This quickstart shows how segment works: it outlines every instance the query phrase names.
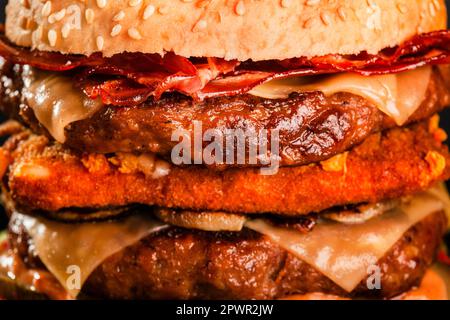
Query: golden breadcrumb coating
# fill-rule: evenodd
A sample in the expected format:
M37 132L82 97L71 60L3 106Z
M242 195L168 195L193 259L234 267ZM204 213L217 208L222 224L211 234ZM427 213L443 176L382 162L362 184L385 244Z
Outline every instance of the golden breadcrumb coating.
M139 166L131 166L128 160L126 169L121 167L124 157L86 154L76 154L49 142L47 138L24 132L10 138L2 149L3 162L10 161L5 180L14 201L22 208L54 211L69 207L95 207L118 206L136 203L199 210L222 211L241 213L274 213L288 215L301 215L319 211L335 206L366 202L375 202L425 190L436 182L450 178L450 155L440 136L436 138L434 119L406 128L398 128L372 135L363 143L342 156L320 163L306 166L280 168L276 175L263 176L258 169L232 169L219 172L200 167L180 167L170 166L168 174L156 177L139 171Z

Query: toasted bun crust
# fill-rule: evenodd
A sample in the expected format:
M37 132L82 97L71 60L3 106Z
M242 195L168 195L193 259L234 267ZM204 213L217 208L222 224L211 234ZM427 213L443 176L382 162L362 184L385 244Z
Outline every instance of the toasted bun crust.
M89 55L95 52L101 52L107 57L124 51L162 54L169 51L188 57L222 57L227 59L254 60L283 59L304 56L308 57L329 54L356 54L362 51L376 53L385 48L394 46L417 34L446 28L447 15L444 0L260 0L235 0L231 1L191 0L28 0L24 1L10 0L7 6L6 35L16 44L41 50Z

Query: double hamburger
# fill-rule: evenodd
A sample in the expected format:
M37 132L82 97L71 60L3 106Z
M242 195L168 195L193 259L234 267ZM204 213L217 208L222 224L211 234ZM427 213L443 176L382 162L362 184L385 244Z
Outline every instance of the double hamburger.
M9 137L1 149L2 200L10 220L6 238L2 243L0 261L1 295L7 298L43 297L53 299L97 298L130 299L409 299L417 298L446 299L444 282L430 270L448 224L449 197L442 183L450 177L450 157L437 114L450 104L450 32L446 30L447 14L443 0L300 1L187 1L133 0L129 1L27 0L7 3L5 24L0 37L0 108L11 120L1 126L0 133Z

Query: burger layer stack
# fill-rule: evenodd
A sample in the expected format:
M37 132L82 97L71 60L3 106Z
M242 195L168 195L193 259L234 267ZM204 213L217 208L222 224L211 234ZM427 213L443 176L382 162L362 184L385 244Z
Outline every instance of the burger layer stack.
M450 104L450 32L446 29L447 11L443 0L228 1L10 0L6 8L6 23L0 34L0 109L10 120L1 125L0 134L8 138L0 150L1 199L10 219L8 230L0 244L0 295L8 298L99 299L446 299L444 282L430 270L448 225L450 200L443 184L450 176L450 155L444 143L448 135L439 127L438 113Z

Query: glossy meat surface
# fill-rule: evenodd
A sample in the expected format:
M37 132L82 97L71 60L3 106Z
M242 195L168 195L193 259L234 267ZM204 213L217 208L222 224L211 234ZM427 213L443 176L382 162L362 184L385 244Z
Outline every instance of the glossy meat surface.
M95 154L77 154L50 142L43 136L38 136L25 132L12 137L2 149L2 168L7 171L4 179L15 203L26 210L35 209L50 211L73 207L84 208L97 208L135 204L157 205L163 207L251 214L262 213L271 213L283 215L302 215L321 211L335 206L367 202L374 203L387 199L392 199L427 189L436 183L450 177L450 157L447 147L435 135L435 129L431 121L408 127L388 130L381 134L373 134L360 145L337 158L312 165L280 168L275 175L262 175L259 169L250 168L215 171L199 167L170 167L166 175L156 178L137 169L130 169L127 162L121 164L117 159Z
M381 270L381 290L368 290L365 278L352 293L347 293L311 266L282 249L260 234L246 229L238 233L199 232L191 230L175 228L150 236L112 256L100 265L89 278L83 291L91 297L119 299L268 299L279 298L293 294L320 292L342 296L376 298L390 298L409 290L413 285L418 285L427 269L432 263L446 225L446 218L444 212L437 212L429 216L408 230L377 264ZM10 233L10 242L29 267L44 268L33 251L33 246L23 228L13 228L19 232Z
M259 133L262 129L279 131L280 166L304 165L327 159L348 149L364 141L370 134L396 126L393 120L383 113L368 100L350 93L338 93L328 97L319 91L310 93L294 94L286 99L270 100L247 95L209 99L202 102L197 102L181 95L170 94L157 101L150 100L135 107L105 106L90 118L73 123L65 128L66 137L65 146L77 150L98 153L131 152L153 152L170 161L171 150L179 141L172 141L172 134L175 130L183 129L193 138L193 121L201 122L203 133L210 129L223 132L228 129ZM48 134L47 130L37 121L33 111L20 94L22 82L19 76L21 68L5 63L2 72L4 78L0 88L0 107L4 113L25 123L38 133ZM424 101L417 111L409 118L408 123L422 120L443 109L450 104L450 80L448 67L435 67L431 79ZM245 165L234 164L224 165L212 165L220 169L231 166L250 166L247 160ZM203 142L204 149L210 142Z

